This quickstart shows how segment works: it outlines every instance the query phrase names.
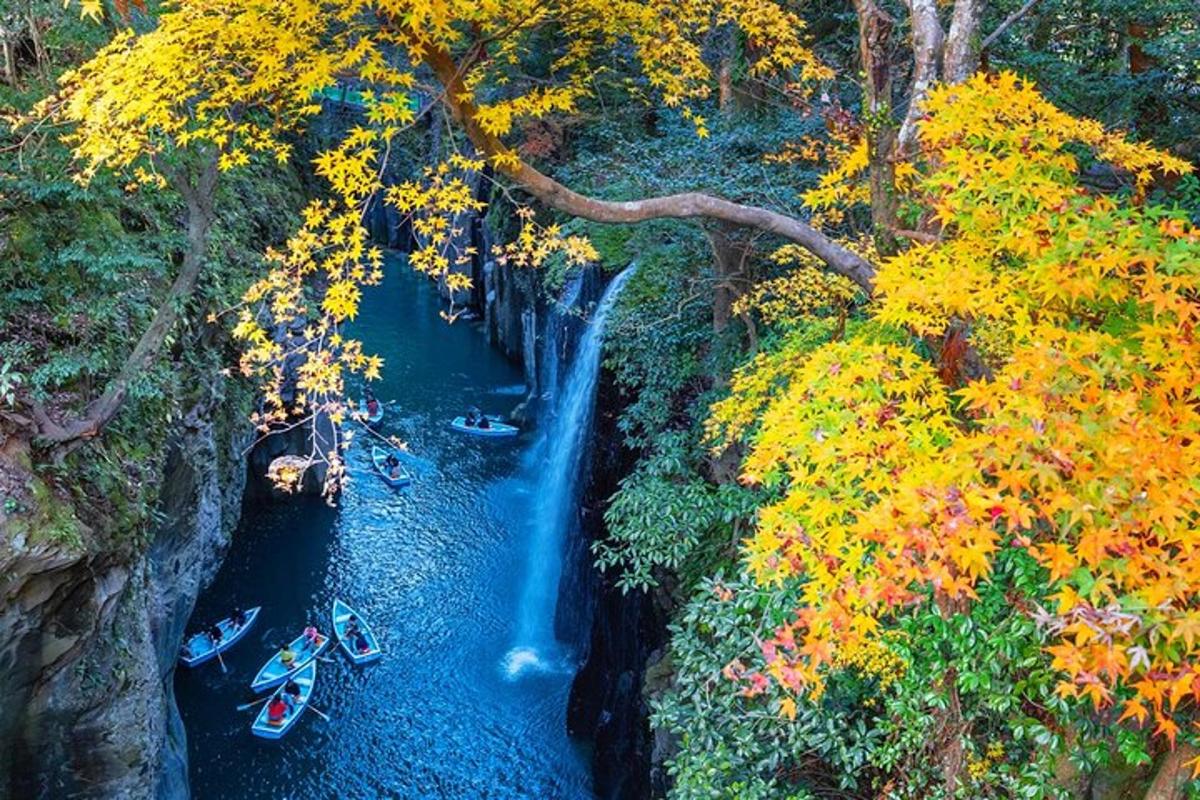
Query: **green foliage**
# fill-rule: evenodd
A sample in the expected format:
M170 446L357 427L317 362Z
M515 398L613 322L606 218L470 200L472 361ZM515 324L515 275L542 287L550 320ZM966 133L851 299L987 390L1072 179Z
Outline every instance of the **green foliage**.
M961 736L967 765L960 797L1058 798L1068 796L1067 788L1054 780L1068 755L1068 744L1054 721L1069 712L1068 704L1054 693L1057 677L1042 649L1045 640L1024 608L1015 607L1010 599L1015 589L1041 594L1046 574L1029 555L1015 549L1004 551L990 580L979 587L979 600L966 612L943 617L936 607L925 603L900 619L897 649L909 667L886 700L880 728L884 738L870 760L883 774L894 776L896 798L934 798L947 796L934 749L942 729L948 682L954 683L953 696L961 706L964 729Z
M5 360L0 367L0 397L8 406L14 405L16 392L25 381L24 376L12 368L12 364Z
M762 690L731 691L730 675L739 675L760 656L754 643L769 638L776 627L785 623L799 587L762 587L747 577L704 579L672 627L671 663L674 673L671 688L655 701L652 722L678 736L679 750L670 763L677 798L805 797L835 790L849 797L947 798L935 749L943 732L947 680L953 682L964 725L962 733L967 782L955 797L1069 798L1065 777L1075 773L1068 764L1087 770L1136 764L1148 758L1147 734L1124 731L1114 750L1105 720L1092 717L1086 705L1071 706L1055 694L1056 677L1042 648L1043 637L1024 610L1011 605L1013 588L1045 586L1045 572L1027 555L1013 549L1001 556L993 578L980 586L980 600L966 612L944 618L928 605L913 609L897 619L899 633L886 645L902 668L883 666L870 658L839 664L821 697L798 700L793 720L782 706L788 697L764 682ZM1069 741L1053 720L1071 713L1078 721L1078 738Z
M624 394L627 403L619 423L627 446L637 448L642 456L634 472L623 479L606 512L607 536L592 545L599 568L618 572L617 583L625 590L654 587L665 570L683 577L689 584L713 566L730 558L735 522L750 510L749 493L735 486L717 486L705 474L706 457L698 422L709 401L711 382L721 351L711 325L706 269L707 246L699 232L682 233L667 226L651 225L634 228L616 228L612 235L600 236L598 249L608 264L621 265L635 260L639 267L626 286L610 320L606 360Z
M20 151L17 137L0 125L0 403L39 401L58 414L78 413L103 392L152 318L175 275L183 242L183 203L169 191L132 190L101 174L85 188L69 178L70 153L53 138L34 134ZM165 346L166 356L139 375L129 389L126 404L101 438L72 453L63 466L35 465L41 473L36 506L74 505L79 515L107 533L116 533L121 546L138 546L150 529L167 438L180 418L210 392L227 360L221 331L204 318L234 304L259 270L263 245L281 241L290 231L290 220L303 201L303 188L295 172L268 165L254 165L227 177L218 188L217 217L200 289ZM53 20L46 34L55 72L91 51L109 35L102 26L78 20L77 8L63 13L59 3L38 10ZM50 84L35 73L25 72L18 90L0 85L0 105L22 110L49 91ZM57 518L30 526L62 545L82 545L77 529Z
M789 606L799 598L788 593L758 586L743 576L726 582L721 574L703 581L672 627L671 663L676 673L670 690L654 704L652 723L678 736L679 751L668 766L675 783L674 798L811 798L837 789L843 793L870 782L869 761L883 738L877 720L879 710L873 700L877 685L873 680L851 675L817 703L802 702L792 720L780 713L784 697L773 689L755 696L730 690L728 672L756 659L754 641L769 636L774 626L787 622Z
M648 119L639 113L643 110L621 90L605 96L605 103L626 104L623 114L614 113L608 105L597 111L604 116L578 137L571 160L555 168L556 176L582 192L618 201L681 191L709 191L736 201L767 203L785 213L801 214L801 193L818 179L816 168L765 163L764 157L782 151L790 142L823 129L824 122L819 114L772 106L753 116L727 117L711 107L697 107L711 122L710 136L697 140L692 123L674 114ZM679 232L680 225L663 225L661 229Z
M992 68L1010 67L1033 78L1056 104L1078 114L1136 131L1141 138L1167 146L1179 146L1196 156L1195 133L1200 113L1194 99L1194 88L1200 80L1200 31L1195 22L1195 3L1190 0L1156 0L1152 3L1130 3L1123 0L1043 0L1025 18L1009 29L989 51ZM989 7L992 28L1023 4L1024 0L1004 0Z
M755 494L734 484L714 485L695 474L695 454L689 455L689 440L694 433L672 431L657 437L653 451L641 460L633 473L622 480L621 486L605 513L606 537L593 543L596 564L603 571L616 568L620 573L616 583L624 589L647 589L658 584L659 570L668 570L682 578L685 585L692 585L712 563L729 558L729 551L735 543L728 532L737 530L736 522L751 515L755 506ZM710 552L701 554L696 551L708 545Z
M32 475L27 484L28 497L22 502L8 497L4 503L5 523L5 533L10 540L23 540L26 547L47 543L72 551L79 551L84 546L83 529L70 498L55 492L51 485L39 475Z

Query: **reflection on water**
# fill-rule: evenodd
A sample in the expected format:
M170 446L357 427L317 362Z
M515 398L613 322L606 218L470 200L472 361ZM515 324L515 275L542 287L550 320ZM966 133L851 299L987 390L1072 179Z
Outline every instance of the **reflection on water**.
M509 412L521 374L466 324L447 326L437 318L433 289L394 262L385 285L367 295L355 333L386 360L385 379L375 387L380 400L392 400L380 428L409 442L413 486L393 492L372 474L367 442L357 442L348 455L351 480L336 510L310 499L246 509L234 545L213 586L200 598L192 625L221 617L232 604L264 606L257 627L225 656L228 675L215 663L177 674L176 689L187 732L193 795L202 800L248 798L590 798L588 756L566 734L565 713L571 670L548 670L509 682L498 667L514 639L514 612L522 589L531 505L538 493L519 470L528 439L486 440L454 434L444 423L470 404L496 414ZM296 635L310 615L327 630L330 604L336 594L362 612L374 625L385 654L381 662L356 669L336 652L334 663L321 663L312 705L332 717L328 724L310 713L280 743L257 740L248 733L253 713L234 710L250 698L246 685L280 640Z

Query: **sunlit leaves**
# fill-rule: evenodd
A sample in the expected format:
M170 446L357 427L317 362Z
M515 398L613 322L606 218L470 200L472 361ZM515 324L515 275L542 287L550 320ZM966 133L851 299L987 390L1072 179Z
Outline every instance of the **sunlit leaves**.
M380 366L342 333L342 323L355 317L363 288L379 282L381 255L367 245L361 218L382 187L381 177L397 133L417 120L414 71L427 66L442 76L456 120L495 142L482 160L455 153L413 181L390 188L382 198L410 219L418 245L409 263L455 292L470 288L468 262L479 255L463 236L465 220L485 205L478 189L486 168L519 171L516 151L501 140L523 122L577 112L581 100L596 91L596 75L615 57L632 57L656 101L679 110L703 137L708 124L693 105L711 91L711 71L702 51L714 27L737 27L746 37L752 57L746 67L757 76L780 76L795 87L831 77L802 42L803 21L774 0L506 0L300 0L280 4L257 0L179 0L162 8L146 32L123 31L91 60L63 78L61 92L43 104L36 113L66 124L84 182L101 169L124 171L140 183L162 187L169 160L180 150L203 149L214 155L221 171L237 169L259 156L285 162L292 156L289 137L320 111L319 97L342 80L359 87L364 119L315 158L315 171L329 190L329 198L312 203L287 244L266 254L267 273L249 288L237 313L235 335L246 343L241 372L261 380L266 407L257 421L261 426L292 425L305 414L328 413L340 419L346 370L374 378ZM536 268L553 256L578 266L598 258L589 240L523 212L521 230L494 254L508 263ZM555 53L545 75L529 75L530 55ZM100 3L82 0L84 15L100 16ZM300 391L283 390L296 377ZM437 66L451 64L453 79Z
M1188 169L1179 159L1104 130L1098 123L1074 118L1056 108L1009 72L992 79L980 75L963 85L935 89L928 100L929 116L920 130L929 164L918 186L939 224L951 234L944 241L914 247L882 265L876 281L884 300L877 314L885 322L910 325L920 334L939 334L951 319L987 320L1007 327L1017 340L1026 339L1036 310L1039 319L1064 323L1087 307L1116 307L1136 293L1128 279L1159 260L1162 255L1140 209L1087 193L1075 179L1079 164L1069 145L1083 145L1128 174L1136 191L1143 191L1146 173L1172 174ZM1187 288L1175 278L1167 289Z
M732 312L739 315L754 312L767 324L785 327L801 323L821 314L844 315L855 300L861 296L861 290L848 279L821 269L815 257L796 245L785 245L772 253L771 260L779 264L786 264L794 268L782 276L762 281L735 301Z
M914 354L896 346L841 342L825 345L811 354L779 398L767 408L745 467L745 480L788 488L783 499L760 510L758 530L746 546L747 565L760 581L774 583L804 576L803 606L796 631L781 631L773 675L793 688L821 685L819 667L835 657L834 641L846 645L872 636L877 630L876 612L910 597L910 586L917 581L936 582L948 595L970 594L970 579L986 572L986 554L995 548L995 536L987 522L988 496L963 490L963 465L951 459L938 460L939 469L914 469L945 449L956 433L948 396L934 369ZM913 526L925 523L947 534L938 542L929 531L921 547L905 544Z
M714 408L714 428L728 435L755 430L744 477L782 490L782 499L760 510L758 531L745 545L746 562L762 583L801 581L803 599L794 624L778 628L766 656L769 676L793 688L817 688L839 652L877 635L891 608L932 598L943 610L968 602L1003 546L1024 548L1041 564L1052 584L1049 607L1031 612L1051 641L1046 649L1063 678L1059 693L1101 707L1121 703L1126 720L1152 719L1157 733L1173 740L1184 699L1200 699L1197 526L1200 516L1199 344L1194 333L1200 320L1200 239L1184 218L1137 202L1153 175L1186 171L1180 160L1063 113L1009 73L932 91L921 128L922 158L912 200L924 206L938 233L880 264L873 313L878 321L923 337L940 336L952 324L987 332L989 367L956 391L940 383L936 366L906 348L885 348L860 337L774 362L765 355L734 378L733 397ZM1081 146L1128 175L1130 199L1091 194L1076 179ZM855 196L836 188L856 171L849 155L819 202L853 202Z
M552 255L561 254L569 265L582 266L597 260L598 254L592 244L586 237L564 232L561 226L555 225L544 226L538 224L532 209L522 209L517 213L521 220L521 229L512 241L496 247L495 255L501 263L509 263L521 268L534 268L542 266Z
M359 64L373 51L369 40L349 40L333 29L333 4L310 0L281 4L240 1L186 0L158 17L154 29L139 35L125 29L89 61L61 78L61 92L40 105L34 116L50 114L74 126L67 137L81 163L80 177L86 181L99 168L122 170L138 166L154 171L147 161L176 147L203 145L222 152L221 168L230 169L246 162L250 154L261 153L285 161L292 150L282 135L321 109L312 99L314 91L335 84L335 74ZM83 13L99 12L98 4L84 3Z

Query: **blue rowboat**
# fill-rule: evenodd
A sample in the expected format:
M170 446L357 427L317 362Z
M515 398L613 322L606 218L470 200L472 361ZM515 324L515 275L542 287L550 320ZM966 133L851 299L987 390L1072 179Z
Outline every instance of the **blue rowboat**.
M263 705L251 726L251 732L256 736L275 740L279 739L292 727L307 708L315 683L316 661L310 661L307 665L294 674L293 679L300 689L299 699L292 700L290 695L286 695L284 686L280 686L268 701ZM280 722L274 723L269 720L269 706L276 697L280 697L291 706Z
M261 607L255 607L245 611L245 623L239 627L233 624L232 618L226 618L217 623L222 632L223 636L219 644L214 647L212 642L206 631L195 634L187 640L181 649L180 662L188 667L194 667L213 659L220 653L225 651L245 635L258 616Z
M494 416L487 416L489 427L483 429L477 425L467 425L465 417L461 416L455 418L450 424L451 429L478 436L495 438L516 436L521 431L516 427L502 422L500 417Z
M290 648L297 656L290 669L282 664L279 651L260 669L251 684L251 689L256 692L262 692L280 685L289 677L297 673L311 662L325 649L329 642L329 637L324 635L319 636L316 647L308 647L303 633L291 643Z
M377 411L373 415L368 412L368 404L364 399L360 404L360 412L365 416L368 423L375 424L381 421L384 415L384 407L382 402L377 402Z
M384 407L382 402L378 402L377 412L373 415L368 412L368 405L366 400L364 399L357 403L351 400L347 399L347 404L353 414L370 424L375 424L381 421L384 415Z
M370 628L359 614L340 600L335 598L332 607L332 618L333 630L345 652L355 664L364 664L377 660L382 656L377 639ZM353 637L347 636L346 629L352 617L356 620L357 625L368 645L366 650L360 651L355 648Z
M402 463L397 466L395 475L385 462L390 451L373 445L372 458L376 470L385 483L394 488L399 488L411 483L411 475L404 467Z

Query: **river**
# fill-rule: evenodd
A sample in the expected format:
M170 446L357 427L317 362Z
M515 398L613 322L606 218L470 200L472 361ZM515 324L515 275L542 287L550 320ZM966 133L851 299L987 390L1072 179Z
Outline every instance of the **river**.
M449 431L446 422L471 403L491 412L506 413L521 399L521 371L490 346L474 324L442 322L435 288L392 258L384 284L367 293L352 332L387 362L375 394L388 405L380 429L410 443L414 484L395 492L371 473L367 445L359 440L347 454L351 479L335 509L313 498L247 506L224 566L197 603L191 629L225 615L232 604L264 607L254 630L225 655L226 675L215 662L176 672L175 690L187 734L192 793L198 800L250 798L591 798L590 760L585 746L567 737L565 717L573 665L512 675L505 660L517 637L517 608L525 591L532 512L540 488L528 464L535 437L527 433L514 440L483 440ZM260 741L248 732L254 712L234 709L250 699L248 682L281 640L296 636L310 615L327 631L331 599L336 595L358 609L379 631L385 657L377 663L356 669L337 651L333 663L319 663L313 705L331 717L328 723L309 713L279 742Z

